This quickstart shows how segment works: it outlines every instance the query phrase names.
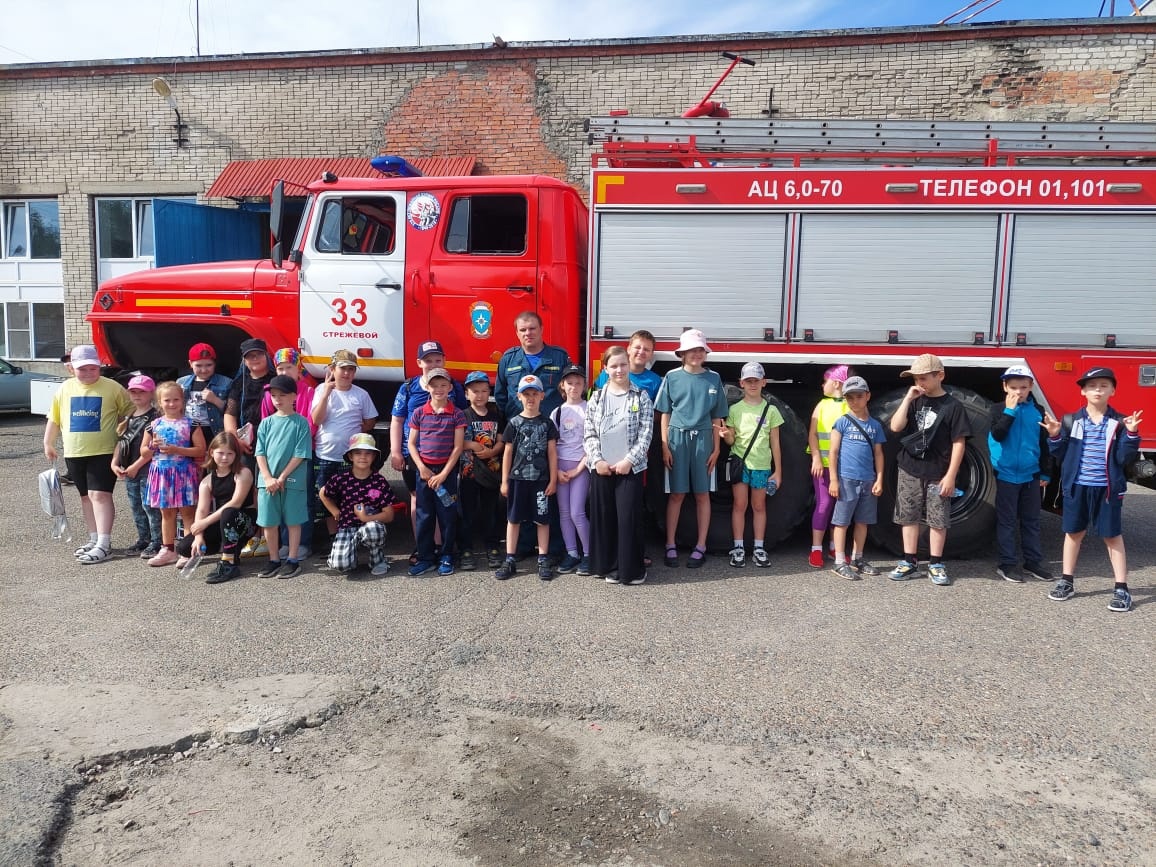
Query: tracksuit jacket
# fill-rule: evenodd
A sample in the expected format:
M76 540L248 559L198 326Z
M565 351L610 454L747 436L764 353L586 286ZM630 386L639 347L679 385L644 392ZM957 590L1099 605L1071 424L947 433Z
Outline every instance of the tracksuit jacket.
M1039 425L1043 418L1043 413L1033 396L1029 395L1027 400L1010 409L999 403L993 407L988 443L991 463L998 480L1015 484L1023 484L1037 479L1050 480L1052 462L1049 450L1046 430Z
M1123 426L1122 414L1109 406L1105 414L1108 420L1108 428L1106 432L1106 456L1108 485L1105 498L1108 502L1113 496L1122 497L1127 487L1125 466L1138 455L1140 439L1139 434L1129 434ZM1048 441L1050 452L1061 465L1061 488L1064 496L1069 498L1073 495L1081 464L1083 448L1084 424L1088 417L1086 409L1082 409L1077 413L1065 417L1063 427L1059 436Z

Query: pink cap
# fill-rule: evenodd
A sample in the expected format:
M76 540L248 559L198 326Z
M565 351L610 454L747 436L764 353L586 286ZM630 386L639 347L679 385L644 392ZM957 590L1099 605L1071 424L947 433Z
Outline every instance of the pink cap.
M824 380L832 380L840 382L846 382L850 374L848 365L838 365L828 368L824 373Z
M155 382L150 376L139 374L132 377L127 384L127 390L138 390L152 392L156 390Z

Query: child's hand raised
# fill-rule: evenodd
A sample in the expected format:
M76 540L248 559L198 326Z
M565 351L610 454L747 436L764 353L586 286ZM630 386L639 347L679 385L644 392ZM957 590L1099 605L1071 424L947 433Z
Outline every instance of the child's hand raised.
M905 399L908 401L912 401L925 393L925 390L921 387L917 385L912 385L908 390Z
M1142 410L1137 410L1122 420L1129 433L1136 433L1141 422Z
M1039 423L1041 427L1045 428L1050 438L1054 438L1058 437L1061 431L1061 423L1049 413L1045 412L1043 420Z

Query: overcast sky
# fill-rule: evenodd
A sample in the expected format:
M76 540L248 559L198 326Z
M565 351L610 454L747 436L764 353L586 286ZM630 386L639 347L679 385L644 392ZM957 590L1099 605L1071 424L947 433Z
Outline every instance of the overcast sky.
M370 0L336 3L321 0L199 0L201 55L411 46L418 44L417 10L420 6L421 45L490 43L496 33L508 41L562 40L933 24L966 5L968 0L729 0L714 4L693 0L626 2L615 0ZM122 58L189 56L196 54L196 0L0 0L0 64ZM979 21L1055 18L1095 18L1100 12L1100 0L1005 0L973 19ZM1115 0L1118 14L1131 10L1126 0Z

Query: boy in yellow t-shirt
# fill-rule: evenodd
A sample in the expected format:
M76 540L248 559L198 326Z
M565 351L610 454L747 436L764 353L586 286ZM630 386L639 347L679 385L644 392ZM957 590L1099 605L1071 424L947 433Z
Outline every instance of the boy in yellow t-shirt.
M90 540L74 552L78 562L86 565L102 562L109 557L111 549L111 531L115 516L113 493L116 477L110 465L116 447L118 421L132 412L133 405L126 390L113 380L101 376L101 366L95 345L79 345L72 350L71 359L74 378L64 382L54 397L46 425L43 443L44 454L49 462L55 462L58 456L55 445L58 436L62 436L66 467L81 497L82 508Z

